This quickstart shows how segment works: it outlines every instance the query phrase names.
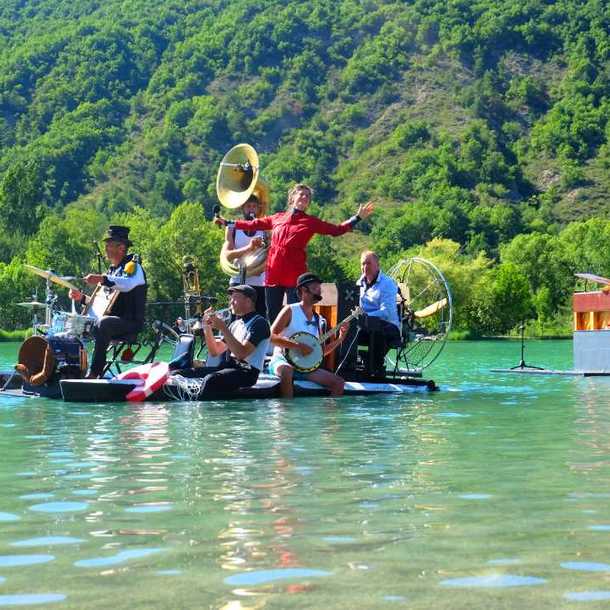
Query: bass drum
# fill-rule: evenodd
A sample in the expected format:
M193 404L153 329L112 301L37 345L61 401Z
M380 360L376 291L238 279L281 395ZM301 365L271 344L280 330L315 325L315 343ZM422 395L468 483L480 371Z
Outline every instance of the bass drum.
M48 396L60 396L59 379L79 379L85 376L87 368L87 353L82 343L78 338L71 336L33 336L26 339L20 347L18 358L18 364L14 367L24 380L24 391L30 391Z

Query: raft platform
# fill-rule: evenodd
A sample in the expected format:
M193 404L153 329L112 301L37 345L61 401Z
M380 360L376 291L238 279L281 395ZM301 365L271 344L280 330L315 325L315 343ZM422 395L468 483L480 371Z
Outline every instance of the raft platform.
M491 369L491 372L496 373L506 373L532 375L553 375L564 376L587 377L597 377L610 376L610 371L589 371L567 370L559 370L539 368L527 367L510 368L508 369L502 368L497 368Z
M29 398L34 397L42 397L58 399L70 402L91 403L124 402L128 393L141 384L141 380L125 379L61 379L58 384L36 387L23 384L21 377L10 372L0 372L0 392L0 396ZM188 398L178 382L171 378L158 390L146 399L147 402L161 402L197 400L265 399L279 397L279 377L262 373L255 387L239 388L229 393L211 395L198 398ZM360 381L346 381L344 395L399 394L439 390L434 381L413 377L386 377L379 379L368 379ZM295 380L294 385L294 397L307 396L323 396L328 395L327 389L311 381Z

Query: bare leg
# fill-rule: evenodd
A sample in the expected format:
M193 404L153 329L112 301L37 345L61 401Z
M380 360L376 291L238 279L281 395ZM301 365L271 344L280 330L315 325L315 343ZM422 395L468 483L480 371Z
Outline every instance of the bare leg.
M324 386L328 388L331 396L339 396L343 395L345 381L339 376L324 369L318 369L315 371L308 374L307 379Z
M280 378L280 396L283 398L291 398L294 396L293 381L293 370L292 366L285 364L287 365L281 365L277 367L277 374Z

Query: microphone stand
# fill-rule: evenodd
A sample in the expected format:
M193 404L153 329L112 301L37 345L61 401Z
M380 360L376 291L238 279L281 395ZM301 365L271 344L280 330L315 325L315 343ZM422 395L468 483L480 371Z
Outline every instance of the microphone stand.
M531 365L526 364L524 357L524 334L525 324L522 320L520 327L521 335L521 356L519 364L511 368L510 370L521 369L526 369L524 368L539 370L544 370L544 368L539 366Z
M97 262L97 271L98 275L101 275L102 271L103 256L99 249L99 246L97 242L93 242L93 243L95 250L95 255Z

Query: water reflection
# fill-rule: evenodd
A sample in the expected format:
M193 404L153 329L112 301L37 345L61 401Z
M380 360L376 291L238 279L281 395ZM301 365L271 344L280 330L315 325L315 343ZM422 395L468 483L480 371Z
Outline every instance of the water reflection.
M156 548L151 548L149 549L135 549L122 551L113 556L107 557L101 557L79 560L73 563L75 566L81 568L93 568L113 566L123 564L133 559L139 559L154 554L159 553L164 549Z
M33 593L29 594L23 593L22 594L4 595L0 595L0 606L20 606L46 604L64 601L67 596L63 594L49 593Z
M610 591L584 591L580 592L569 592L564 594L564 598L570 601L603 601L610 600Z
M34 554L30 555L6 555L0 556L0 567L16 567L27 566L49 562L54 560L55 556L44 554L39 554L37 555Z
M321 570L303 569L291 568L293 569L285 569L267 570L247 572L233 575L225 578L225 582L230 585L245 585L249 586L263 584L285 580L315 578L329 576L332 574Z
M12 513L3 512L0 512L0 522L6 522L17 521L21 518L17 515Z
M469 588L500 588L519 587L545 584L546 580L542 578L527 576L522 576L506 574L491 574L493 575L477 576L451 579L443 580L440 584L446 587Z
M66 536L43 536L45 537L33 538L19 541L11 543L11 546L16 547L42 547L59 545L78 544L86 541L84 539Z
M46 400L0 412L0 423L15 423L12 428L0 427L0 478L6 491L0 501L0 540L7 558L29 546L56 560L6 568L5 593L61 591L74 607L88 607L111 586L129 593L129 601L117 600L117 606L157 604L169 608L179 596L185 607L207 606L230 609L257 607L375 607L386 604L441 608L485 606L485 595L501 595L503 608L543 607L549 599L593 601L605 592L609 482L607 433L610 423L605 387L573 380L493 379L476 353L476 344L468 357L461 351L450 352L449 370L439 372L453 389L432 395L366 398L158 405L97 405L86 408ZM55 506L59 510L28 510L39 504ZM83 510L66 510L74 500Z

